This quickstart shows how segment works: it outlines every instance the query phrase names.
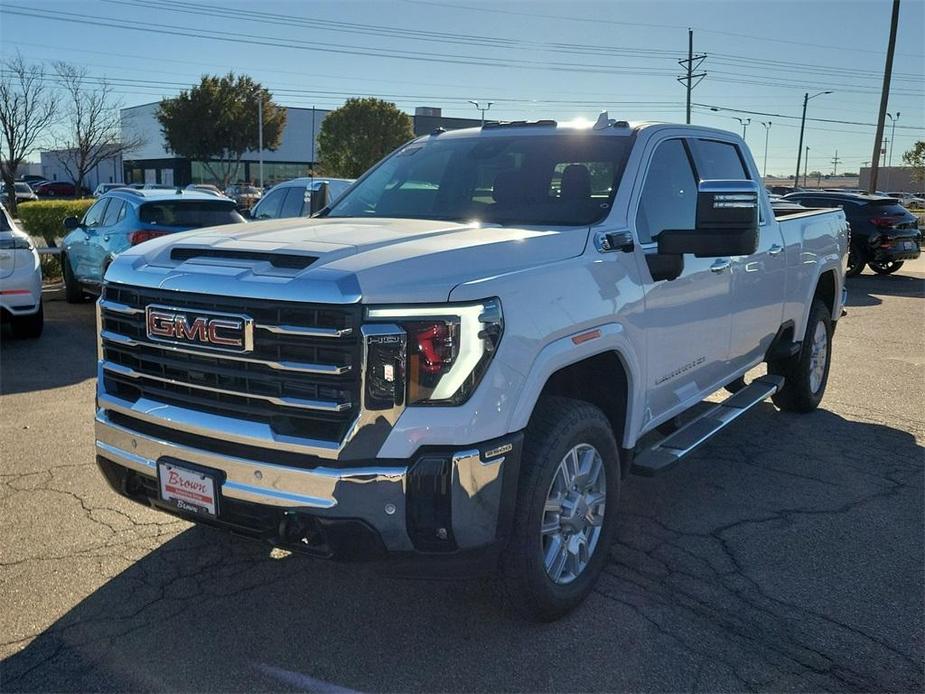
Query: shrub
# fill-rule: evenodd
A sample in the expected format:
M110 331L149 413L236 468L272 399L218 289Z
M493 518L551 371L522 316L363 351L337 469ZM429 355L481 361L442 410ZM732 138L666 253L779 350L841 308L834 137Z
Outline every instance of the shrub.
M55 246L55 240L65 235L66 231L63 226L63 220L70 216L82 217L85 212L96 200L87 197L86 199L33 201L21 203L17 208L18 215L24 230L32 236L44 238L48 246Z

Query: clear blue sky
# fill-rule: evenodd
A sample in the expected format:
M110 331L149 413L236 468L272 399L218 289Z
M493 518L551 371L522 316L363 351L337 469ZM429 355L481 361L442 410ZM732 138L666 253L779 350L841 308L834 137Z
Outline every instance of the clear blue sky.
M687 55L687 26L694 28L694 52L708 54L701 68L709 74L694 91L694 103L755 114L696 107L693 122L742 131L733 116L752 119L746 135L761 167L765 132L758 122L771 120L768 173L790 174L794 169L803 92L835 91L810 101L809 116L868 124L876 122L890 17L891 1L805 0L801 2L712 1L664 2L521 2L465 0L384 0L380 2L291 0L254 2L175 0L0 0L0 49L5 57L18 50L34 61L64 60L87 66L93 75L109 77L124 105L140 104L173 95L205 73L244 71L265 84L283 105L333 108L350 95L382 95L409 112L421 105L442 107L445 115L479 115L467 99L494 100L490 115L501 119L594 117L605 107L615 118L684 121L684 90L675 80L681 69L675 61ZM900 111L892 162L925 132L925 1L902 0L890 112ZM808 122L805 144L810 147L809 168L829 172L837 148L841 170L855 170L872 155L873 126Z

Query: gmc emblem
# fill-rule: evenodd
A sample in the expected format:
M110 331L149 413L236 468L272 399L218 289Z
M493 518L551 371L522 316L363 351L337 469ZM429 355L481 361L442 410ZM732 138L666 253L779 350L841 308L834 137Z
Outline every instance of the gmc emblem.
M173 308L168 306L148 305L145 310L146 324L146 333L149 339L178 344L186 344L218 350L240 352L249 352L253 350L253 320L247 316Z

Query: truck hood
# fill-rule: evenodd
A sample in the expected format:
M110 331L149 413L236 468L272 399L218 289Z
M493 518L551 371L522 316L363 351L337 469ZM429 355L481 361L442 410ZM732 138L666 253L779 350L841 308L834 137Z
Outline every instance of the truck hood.
M588 227L519 228L425 220L393 219L313 219L297 218L223 226L172 235L153 240L126 251L111 266L105 278L109 281L188 292L246 296L270 299L343 303L362 301L369 303L443 302L458 284L492 277L524 268L559 261L583 253L588 235Z

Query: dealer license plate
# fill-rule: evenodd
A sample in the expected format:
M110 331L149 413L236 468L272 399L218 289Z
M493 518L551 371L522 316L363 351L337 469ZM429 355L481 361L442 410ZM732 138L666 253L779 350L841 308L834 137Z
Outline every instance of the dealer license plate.
M212 517L217 516L218 508L216 477L208 473L184 467L171 462L159 461L158 466L159 489L161 499L181 511Z
M905 241L903 244L904 249L907 250L915 250L917 246L917 243L913 241Z

